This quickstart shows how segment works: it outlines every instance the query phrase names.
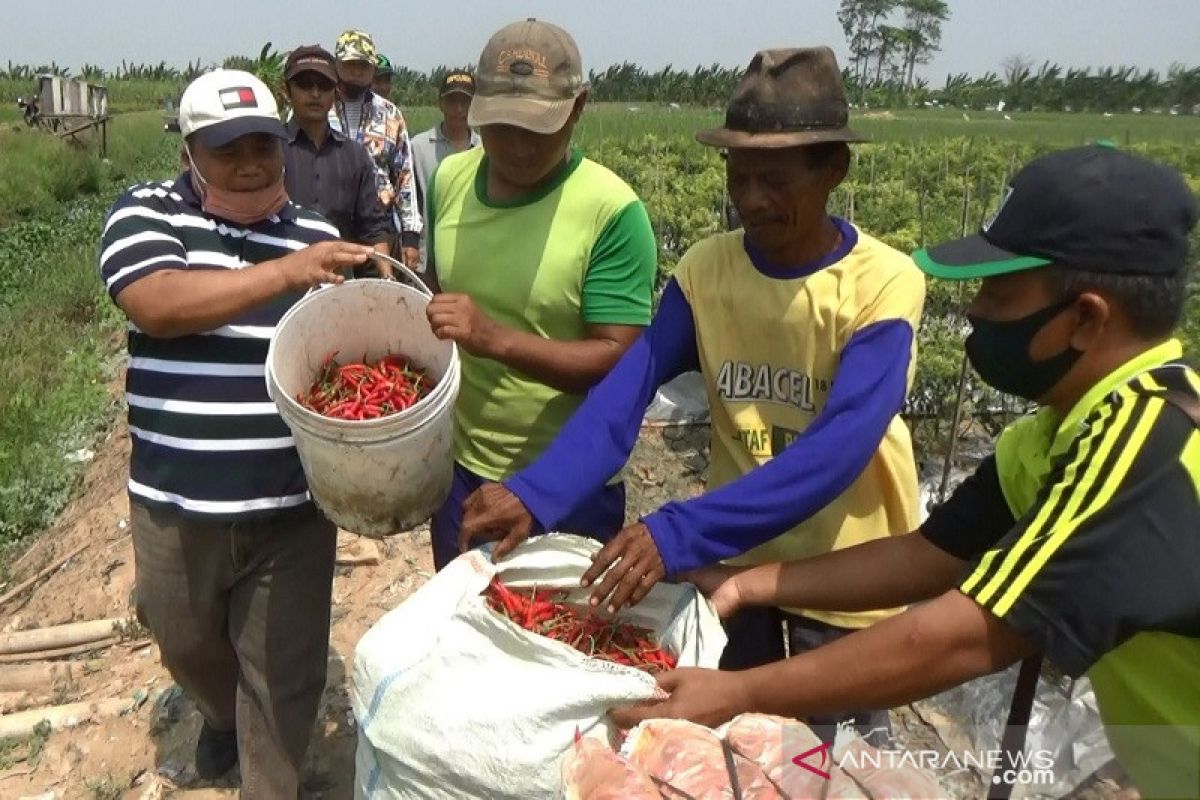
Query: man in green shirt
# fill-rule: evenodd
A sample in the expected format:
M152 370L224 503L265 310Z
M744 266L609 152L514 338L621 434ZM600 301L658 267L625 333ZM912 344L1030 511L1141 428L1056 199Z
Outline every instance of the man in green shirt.
M1198 215L1196 200L1177 172L1113 148L1090 146L1039 157L1016 175L998 213L978 235L915 253L915 260L929 275L954 280L983 278L967 315L973 328L966 351L982 380L1003 391L1038 402L1043 408L1003 431L994 454L916 531L802 561L743 569L712 568L691 577L712 594L720 614L755 605L855 610L921 604L835 643L772 665L737 673L682 669L659 678L669 700L613 713L622 726L646 717L680 716L715 725L745 710L802 717L860 707L890 707L922 698L1040 652L1069 675L1090 677L1113 750L1145 797L1200 797L1200 376L1182 360L1182 346L1170 335L1180 321L1186 294L1187 241Z
M609 170L589 160L569 143L588 96L579 52L570 34L555 25L531 19L506 26L491 37L480 57L468 123L480 133L484 146L448 157L430 179L427 196L428 274L439 292L427 309L434 335L457 342L462 355L462 383L454 414L455 479L448 499L433 517L431 527L435 564L439 569L459 554L458 537L465 499L486 481L498 481L532 461L549 444L592 386L603 378L650 321L657 248L645 208L630 187ZM560 529L606 540L624 525L624 486L614 479Z

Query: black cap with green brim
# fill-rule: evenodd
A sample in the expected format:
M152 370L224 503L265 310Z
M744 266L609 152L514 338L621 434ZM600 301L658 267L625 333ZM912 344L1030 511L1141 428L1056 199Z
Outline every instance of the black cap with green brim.
M913 258L922 271L934 277L949 280L963 280L995 276L1044 266L1054 263L1049 259L1016 254L996 246L978 234L929 248L923 248L913 253Z
M1014 177L994 217L975 235L916 251L912 258L925 273L942 279L961 280L1007 274L1054 264L1068 268L1132 275L1175 275L1186 269L1188 236L1197 219L1197 201L1176 170L1110 147L1092 145L1056 152L1033 160Z

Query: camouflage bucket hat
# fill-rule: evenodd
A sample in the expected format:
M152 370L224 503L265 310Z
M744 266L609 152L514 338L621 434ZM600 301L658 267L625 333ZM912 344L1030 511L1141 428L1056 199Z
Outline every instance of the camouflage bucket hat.
M372 37L368 33L358 30L346 30L338 37L335 47L335 57L340 61L367 61L375 64L377 53Z

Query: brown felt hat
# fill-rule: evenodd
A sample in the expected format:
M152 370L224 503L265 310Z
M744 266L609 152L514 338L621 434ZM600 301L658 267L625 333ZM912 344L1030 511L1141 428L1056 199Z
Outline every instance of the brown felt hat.
M848 128L848 107L841 73L833 52L827 47L762 50L754 56L742 77L727 107L724 127L699 131L696 135L698 141L707 145L726 148L782 148L829 142L864 142L866 137Z

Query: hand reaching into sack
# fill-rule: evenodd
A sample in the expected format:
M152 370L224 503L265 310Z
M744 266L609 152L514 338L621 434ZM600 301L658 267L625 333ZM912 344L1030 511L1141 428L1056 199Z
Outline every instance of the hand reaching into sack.
M535 520L522 501L506 487L498 483L486 483L468 496L463 506L463 518L458 541L460 552L467 552L475 541L497 541L492 553L492 562L497 562L530 536L534 528Z
M627 605L631 606L640 603L650 591L666 574L661 555L648 527L641 521L623 529L593 557L593 565L582 575L581 586L588 587L603 575L602 579L589 600L592 606L599 606L607 602L608 613L614 614Z

